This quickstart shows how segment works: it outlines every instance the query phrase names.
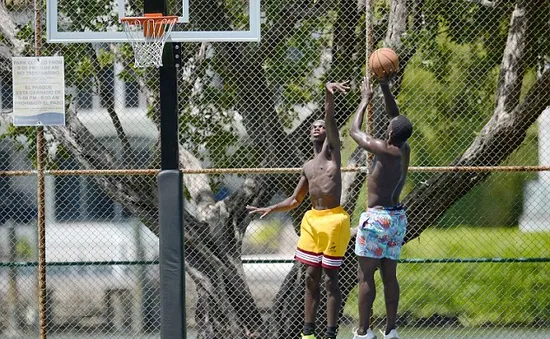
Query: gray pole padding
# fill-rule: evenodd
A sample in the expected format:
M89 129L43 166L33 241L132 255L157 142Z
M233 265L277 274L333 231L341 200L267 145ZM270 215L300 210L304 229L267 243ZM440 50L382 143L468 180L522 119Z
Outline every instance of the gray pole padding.
M183 210L183 190L182 175L179 170L162 170L158 176L160 237L159 235L160 247L160 267L161 339L186 339L185 312L185 287L184 264L183 231L182 214Z

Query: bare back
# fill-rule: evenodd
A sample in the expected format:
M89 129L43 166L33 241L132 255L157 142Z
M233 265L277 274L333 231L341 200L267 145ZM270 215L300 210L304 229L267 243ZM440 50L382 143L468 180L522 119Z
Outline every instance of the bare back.
M410 146L405 142L401 147L391 146L400 150L394 154L377 154L374 159L368 178L367 189L368 187L368 207L391 207L399 204L399 197L404 186L406 180L410 156Z
M321 151L311 160L306 163L303 168L303 173L308 181L310 198L314 209L321 210L334 208L340 205L341 192L342 186L341 176L340 153L340 149L331 149L327 141L325 141Z

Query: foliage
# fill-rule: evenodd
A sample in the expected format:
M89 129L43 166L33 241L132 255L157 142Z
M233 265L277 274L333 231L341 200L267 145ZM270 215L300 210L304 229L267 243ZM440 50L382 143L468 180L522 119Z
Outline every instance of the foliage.
M35 253L33 244L32 244L31 240L26 237L20 237L17 241L15 245L16 257L20 260L30 260L34 258L35 257Z
M496 83L509 20L509 5L504 5L497 10L463 4L453 6L426 7L427 29L418 34L419 46L416 54L408 63L398 100L402 113L410 117L415 129L411 143L412 153L411 166L443 166L451 163L464 152L493 114L495 103ZM507 181L500 180L503 175L495 174L487 182L476 188L452 207L437 224L444 225L463 223L483 225L516 225L521 212L523 183L533 176L520 174ZM521 148L507 161L508 165L536 165L536 129L531 129L528 137ZM539 65L532 59L527 59L526 66L530 70L524 82L527 88L534 82L534 73ZM429 173L412 174L409 180L409 187L419 185L427 180ZM496 195L502 199L493 199Z
M329 13L323 16L305 20L290 38L287 43L278 45L272 58L266 60L266 74L270 83L276 90L278 101L277 109L282 125L290 129L298 118L299 119L297 110L319 100L318 93L323 93L320 86L325 84L320 78L326 70L326 63L323 59L327 57L327 52L330 42L330 35L328 30L335 18L334 13Z

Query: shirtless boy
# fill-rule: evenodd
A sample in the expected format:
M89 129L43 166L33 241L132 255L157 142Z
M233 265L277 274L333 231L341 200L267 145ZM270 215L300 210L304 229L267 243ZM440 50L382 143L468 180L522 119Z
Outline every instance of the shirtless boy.
M358 145L375 156L367 181L368 197L368 209L361 216L358 228L355 251L358 257L359 297L359 326L353 339L375 339L376 336L369 327L370 314L376 294L374 280L374 272L379 266L383 282L387 318L384 339L394 339L399 338L396 328L396 321L399 298L399 286L396 274L397 265L407 226L406 211L399 201L400 194L405 184L410 158L410 148L407 142L412 133L412 125L406 117L400 115L396 102L390 90L388 77L379 81L385 99L386 111L390 118L386 140L377 139L361 130L364 112L372 98L372 93L368 76L363 83L362 100L352 124L351 135Z
M323 274L327 293L327 331L324 338L329 339L336 339L338 317L341 304L341 294L338 281L338 274L350 237L350 221L349 216L340 205L341 192L342 191L340 141L334 113L334 92L346 93L349 89L348 83L328 83L326 87L325 104L325 119L315 121L311 128L311 138L314 148L314 158L305 163L297 186L292 196L272 206L260 208L252 206L246 206L250 213L258 213L263 217L273 212L285 211L293 209L299 206L309 192L310 197L313 208L304 215L301 225L300 235L295 256L296 260L306 265L305 276L306 289L305 294L305 313L302 339L315 339L315 321L317 310L320 300L320 281Z

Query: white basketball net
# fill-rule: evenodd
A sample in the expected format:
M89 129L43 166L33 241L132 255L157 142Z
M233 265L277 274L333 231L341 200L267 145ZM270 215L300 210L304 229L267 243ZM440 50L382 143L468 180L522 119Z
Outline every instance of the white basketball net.
M130 18L123 18L122 23L125 32L134 52L135 60L135 67L147 67L151 66L158 67L162 66L162 56L165 43L174 25L177 21L177 17L171 17L153 18L155 17L147 18L142 17Z

